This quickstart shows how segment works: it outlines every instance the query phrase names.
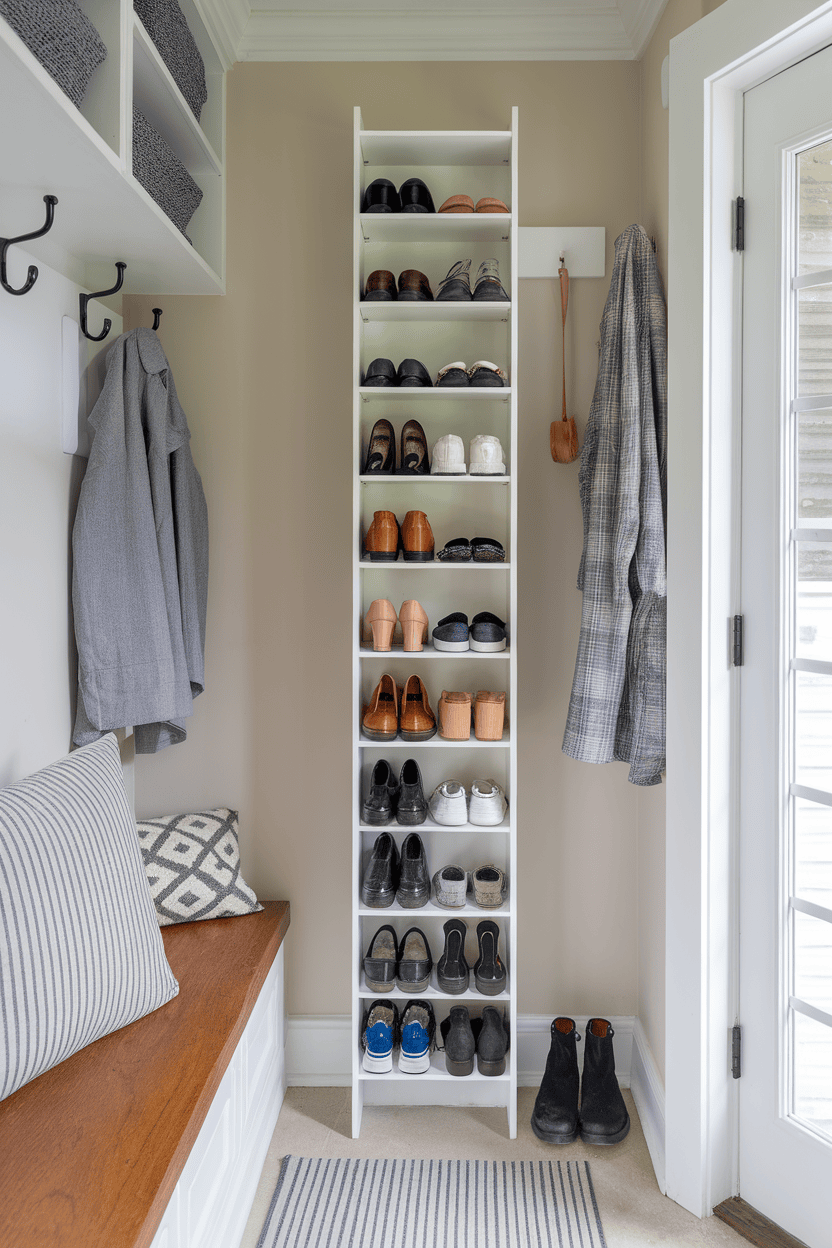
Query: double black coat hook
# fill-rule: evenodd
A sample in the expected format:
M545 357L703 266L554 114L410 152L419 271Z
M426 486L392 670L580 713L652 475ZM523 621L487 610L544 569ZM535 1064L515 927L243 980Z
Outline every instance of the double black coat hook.
M53 195L46 195L42 198L46 206L46 219L43 227L33 232L13 238L0 238L0 283L6 292L13 295L22 295L31 290L37 278L39 270L35 265L29 265L27 280L21 288L15 290L7 281L7 251L10 246L32 240L42 236L51 229L54 218L54 209L59 199Z
M125 262L116 262L116 267L118 271L118 277L114 288L102 291L79 295L80 311L80 326L83 333L87 338L93 341L101 341L106 338L112 327L112 322L109 318L105 318L103 331L98 335L94 335L88 332L87 323L87 304L92 299L96 299L116 293L123 287L124 273L127 267Z
M152 328L154 331L158 330L163 310L160 308L153 308L152 310L154 318Z

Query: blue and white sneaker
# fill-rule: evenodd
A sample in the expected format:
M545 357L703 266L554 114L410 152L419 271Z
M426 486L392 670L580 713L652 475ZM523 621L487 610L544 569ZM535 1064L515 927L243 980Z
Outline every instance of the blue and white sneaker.
M363 1070L372 1073L386 1073L392 1071L392 1056L399 1023L398 1011L394 1002L373 1001L365 1014L362 1033L363 1061Z
M403 1010L401 1021L401 1046L398 1064L400 1072L417 1074L424 1073L430 1069L430 1052L434 1045L436 1023L432 1005L428 1002L408 1001Z

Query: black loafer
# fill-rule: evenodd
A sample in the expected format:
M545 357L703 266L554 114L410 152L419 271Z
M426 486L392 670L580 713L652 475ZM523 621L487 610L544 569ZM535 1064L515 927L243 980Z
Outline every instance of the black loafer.
M396 370L391 360L383 358L378 358L370 362L361 385L371 387L392 387L398 385Z
M390 474L395 473L395 434L392 424L386 419L379 419L372 428L363 474Z
M495 539L476 537L470 543L472 560L480 562L505 562L505 551L501 543Z
M429 474L430 464L426 439L424 431L420 423L413 419L409 419L402 428L401 435L400 458L400 473L406 475L418 475Z
M399 779L396 818L399 825L412 826L420 825L426 821L428 806L424 795L421 771L415 759L407 759L402 766Z
M472 546L468 539L460 537L453 539L447 543L443 550L439 551L436 557L441 561L460 562L467 562L472 560Z
M432 957L426 936L418 927L409 928L402 937L399 949L399 961L396 976L397 987L402 991L413 992L423 992L428 987L433 964Z
M461 652L470 650L468 616L461 612L454 612L439 620L432 633L434 649L438 651ZM464 541L467 539L453 539L457 541Z
M425 367L420 361L413 359L405 359L400 364L397 372L398 384L404 387L432 387L430 375Z
M470 633L470 649L486 653L504 651L506 647L506 624L499 617L490 612L480 612L472 618Z
M430 885L425 851L420 835L410 832L402 844L399 884L396 893L396 900L402 908L421 908L428 903L430 892Z
M467 387L471 385L468 373L463 363L459 362L455 362L445 366L438 373L436 383L437 387L457 387L462 386Z
M389 992L395 987L399 952L396 934L391 925L387 924L378 929L372 938L363 962L365 978L368 987L375 992Z
M421 179L414 177L406 180L399 189L399 195L402 212L429 213L435 213L434 203L429 189Z
M371 777L369 791L362 805L362 822L372 825L383 825L391 822L396 812L396 803L399 787L392 770L386 760L380 759L375 764Z
M382 213L401 212L402 208L400 195L391 181L385 178L378 178L369 184L364 193L361 212L366 213Z
M395 898L399 880L399 855L394 839L389 833L385 832L377 838L362 882L361 897L363 905L373 908L385 908L391 905Z

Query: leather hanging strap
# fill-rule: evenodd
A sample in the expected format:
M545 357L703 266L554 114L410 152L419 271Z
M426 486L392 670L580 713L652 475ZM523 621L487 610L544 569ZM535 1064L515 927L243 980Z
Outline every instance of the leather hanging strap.
M562 355L563 375L562 420L567 422L566 386L565 373L565 328L567 316L569 289L569 275L566 267L560 267L558 273L560 284L562 311Z

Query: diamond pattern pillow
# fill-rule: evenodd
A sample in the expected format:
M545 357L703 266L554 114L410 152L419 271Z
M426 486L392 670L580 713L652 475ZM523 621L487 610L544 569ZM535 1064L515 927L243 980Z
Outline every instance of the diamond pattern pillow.
M157 818L137 822L137 830L146 873L160 926L253 913L262 909L254 893L240 873L237 812L225 808L210 811Z

